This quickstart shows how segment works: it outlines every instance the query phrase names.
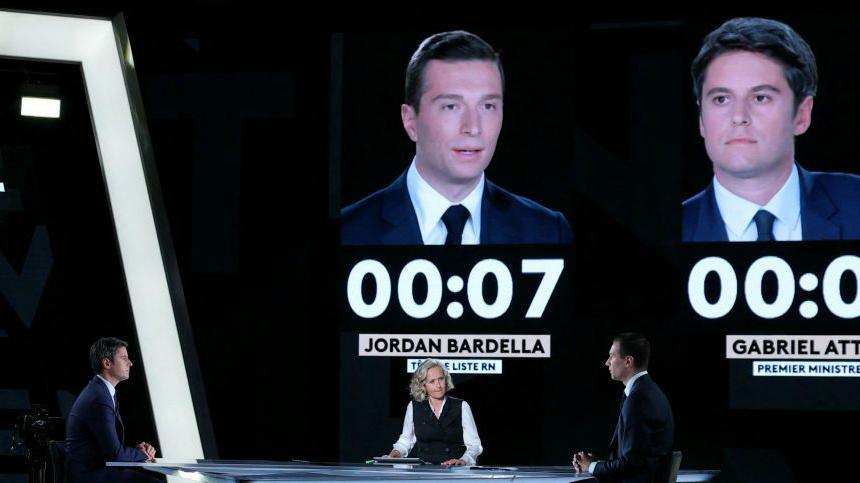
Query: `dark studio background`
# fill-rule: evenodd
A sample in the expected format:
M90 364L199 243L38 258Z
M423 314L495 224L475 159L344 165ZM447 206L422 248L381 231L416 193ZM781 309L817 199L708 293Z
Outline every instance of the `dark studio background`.
M339 346L351 329L342 324L337 213L340 207L384 186L406 168L414 150L399 122L405 64L420 40L433 32L461 28L475 32L501 51L506 74L505 121L488 179L565 213L577 234L567 320L552 325L553 361L516 364L494 383L484 376L459 379L456 393L473 403L485 449L482 464L568 464L572 450L588 448L604 455L616 420L620 386L609 382L603 364L611 335L622 330L645 331L654 344L651 372L672 401L676 422L676 447L684 451L683 468L722 469L725 481L811 481L841 472L811 454L846 457L858 448L849 436L860 420L856 411L729 410L728 372L720 329L691 319L684 291L687 250L680 245L680 202L702 189L711 178L690 87L689 66L703 36L728 17L745 14L772 16L792 25L812 46L818 59L820 84L810 131L798 140L798 161L810 170L860 172L854 149L860 75L851 44L860 15L757 12L645 14L627 10L533 23L534 13L500 21L473 12L457 22L403 12L403 20L358 22L358 12L303 5L290 10L220 1L199 1L162 7L135 3L57 5L48 3L4 4L0 7L102 16L124 12L202 376L214 437L213 458L354 461L384 452L396 438L407 397L408 378L398 361L353 381L379 388L380 400L346 403L390 408L378 434L360 434L354 422L341 420L342 367L349 364ZM5 387L18 391L0 393L14 402L0 409L0 481L11 481L26 470L20 458L1 451L14 418L33 403L45 402L54 414L63 414L59 389L76 394L87 380L86 347L99 334L134 338L125 292L106 280L118 280L115 241L103 191L89 190L101 217L67 207L57 225L74 232L65 219L82 219L101 234L80 249L109 260L99 271L79 270L85 282L111 290L85 306L125 318L119 327L105 318L78 316L87 329L73 332L39 320L60 320L38 312L30 329L4 322ZM64 110L63 127L53 134L59 147L41 146L40 156L66 156L96 164L90 126ZM154 438L141 363L121 390L131 440ZM8 177L19 146L37 146L41 137L12 114L3 117L2 174ZM52 280L48 286L63 300L39 309L82 306L87 296ZM84 102L74 67L45 67ZM0 85L16 90L23 64L4 61ZM22 381L14 372L43 351L53 353ZM858 333L850 321L827 326L838 333ZM17 92L3 93L4 105L14 102ZM81 175L101 181L97 172Z

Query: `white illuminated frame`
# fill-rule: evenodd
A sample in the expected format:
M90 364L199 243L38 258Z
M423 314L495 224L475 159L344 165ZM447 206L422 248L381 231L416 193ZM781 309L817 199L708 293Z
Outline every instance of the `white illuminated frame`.
M134 321L138 338L159 441L160 456L173 459L200 459L204 456L176 322L147 185L124 70L134 68L130 48L121 53L112 20L17 12L0 11L0 56L39 60L77 63L81 65L97 146L112 213Z

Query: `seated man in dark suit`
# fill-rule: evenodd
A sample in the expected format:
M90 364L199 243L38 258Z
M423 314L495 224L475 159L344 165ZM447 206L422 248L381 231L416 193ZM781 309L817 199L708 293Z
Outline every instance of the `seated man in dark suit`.
M343 209L341 224L342 245L536 244L569 243L572 238L570 226L562 214L504 190L485 179L484 172L492 159L502 124L504 79L499 56L489 44L471 33L457 31L436 34L423 41L409 63L406 75L405 102L401 107L401 119L408 136L416 145L416 153L410 168L389 186Z
M116 402L116 384L128 379L132 363L128 356L127 343L117 338L101 338L90 347L90 361L95 375L75 401L67 421L65 471L67 483L99 483L104 482L147 483L162 482L159 478L131 469L106 468L105 463L109 461L136 462L151 461L155 456L155 448L144 441L133 448L123 446L124 428Z
M612 481L635 483L652 482L669 456L672 452L674 435L674 419L669 401L647 372L650 355L650 344L644 336L634 333L622 333L614 339L606 363L612 379L622 382L625 386L620 415L610 445L610 458L605 461L596 461L592 453L578 452L574 457L573 464L578 472L589 472L603 482Z
M692 66L695 93L699 107L699 125L708 155L713 163L714 179L709 187L683 203L683 241L767 241L860 239L860 177L848 174L808 172L796 164L794 138L809 129L818 79L815 58L809 46L791 27L773 20L758 18L736 18L728 21L707 36Z

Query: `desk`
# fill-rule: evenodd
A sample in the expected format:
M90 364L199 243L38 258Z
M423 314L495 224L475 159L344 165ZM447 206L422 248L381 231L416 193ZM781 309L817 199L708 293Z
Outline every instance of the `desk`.
M317 464L290 462L206 460L172 460L158 459L151 463L108 462L107 467L138 467L157 473L203 483L266 483L308 481L314 483L343 482L365 483L370 482L426 483L441 479L446 483L483 483L479 480L492 480L499 483L510 482L515 479L520 483L548 483L597 482L591 475L577 475L571 466L514 467L492 467L486 466L445 468L434 465L428 465L400 468L378 465L334 464ZM717 476L718 471L682 471L677 482L711 481Z

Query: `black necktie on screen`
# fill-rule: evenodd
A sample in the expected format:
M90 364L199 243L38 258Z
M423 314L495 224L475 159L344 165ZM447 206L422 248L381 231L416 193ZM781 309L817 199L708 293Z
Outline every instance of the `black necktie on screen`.
M756 241L774 241L775 239L773 233L773 225L776 217L771 213L765 210L760 210L755 214L754 219L758 234Z
M471 213L461 204L450 206L443 215L442 220L446 227L447 233L445 245L462 245L462 235L465 224Z

